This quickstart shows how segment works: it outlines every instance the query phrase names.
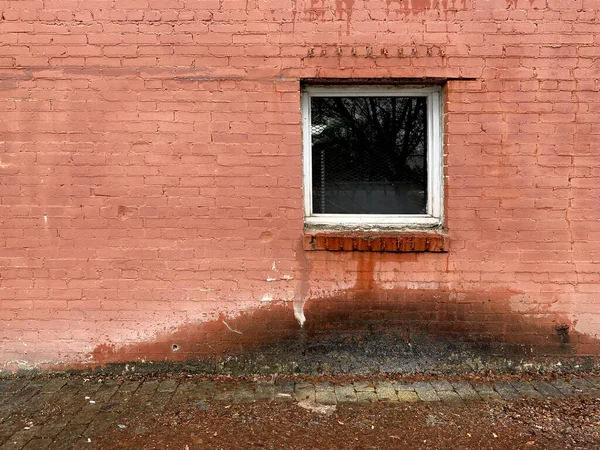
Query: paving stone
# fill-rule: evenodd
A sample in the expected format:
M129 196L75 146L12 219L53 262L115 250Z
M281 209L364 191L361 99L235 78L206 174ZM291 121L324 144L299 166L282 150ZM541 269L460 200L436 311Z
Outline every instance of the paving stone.
M275 390L274 393L274 400L277 402L290 402L294 400L294 383L290 382L277 383L277 380L274 385Z
M448 381L444 380L433 380L429 382L438 393L444 391L454 391L453 387Z
M414 389L420 400L426 402L431 402L440 401L440 398L437 392L429 382L415 382L414 385Z
M541 394L531 385L527 382L523 381L514 381L510 383L520 395L524 398L530 398L539 399L543 398Z
M413 391L414 393L414 383L399 382L395 382L394 381L393 386L396 391Z
M114 424L119 414L111 411L97 414L94 419L85 430L84 435L88 437L92 437L97 436L103 433L107 430Z
M213 397L214 401L232 403L233 401L233 395L235 391L235 386L230 386L220 385L215 391Z
M141 383L141 381L124 381L121 385L119 389L119 392L134 392L140 387Z
M62 419L57 422L50 422L50 426L44 425L37 436L44 437L53 436L53 432L59 433L61 429L71 417L81 410L84 406L88 404L84 396L93 394L100 386L96 384L84 384L82 380L69 380L69 382L59 391L54 394L48 402L48 407L54 410L60 411ZM36 423L37 425L46 423L48 421L38 415ZM51 425L57 425L56 429Z
M83 425L69 424L69 426L64 428L55 439L52 446L52 450L63 450L72 449L74 445L77 440L81 439L82 435L87 427L87 425Z
M63 421L55 422L48 423L42 426L40 430L36 435L40 437L44 437L55 438L65 427L67 425L68 419L63 419Z
M158 392L164 392L171 393L175 392L179 384L179 380L167 380L160 383L157 389Z
M162 410L168 403L172 397L172 393L168 392L159 392L157 391L152 397L149 403L149 406L156 411Z
M254 384L244 383L240 383L236 386L233 397L233 402L237 404L242 403L250 403L256 401L255 397L254 388Z
M565 396L557 389L549 383L544 381L537 381L533 380L535 381L530 381L530 384L539 392L545 397L552 397L556 398Z
M600 377L596 376L589 376L585 378L590 384L600 389Z
M44 450L48 448L49 448L52 443L52 439L48 438L37 438L28 442L23 449L24 450Z
M51 380L42 387L40 391L42 393L54 393L58 391L66 384L67 384L67 380L58 378Z
M438 395L440 400L445 403L453 403L451 404L463 403L463 399L456 393L457 392L444 390L445 391L438 391L437 394Z
M398 401L403 402L415 403L420 401L419 397L415 391L405 390L401 390L397 392L397 395Z
M146 400L142 404L144 408L148 413L144 418L136 420L133 430L136 434L147 434L157 425L153 416L160 414L166 405L171 399L173 394L169 392L162 392L154 391L149 400L146 396ZM232 390L227 391L232 394ZM229 402L231 402L231 398L230 396ZM124 416L122 412L120 416Z
M465 402L472 401L484 401L479 395L476 390L472 387L470 383L466 382L453 382L451 383L456 392Z
M338 403L352 403L357 401L357 397L354 387L351 383L350 385L334 385L334 389L336 397Z
M42 427L36 425L39 425L43 424L48 419L48 415L38 414L42 410L46 410L48 402L54 394L50 393L43 393L39 392L27 399L27 401L15 406L12 410L11 414L18 411L18 415L5 419L4 422L8 424L17 425L20 417L25 418L37 426L29 430L32 437L37 437L35 433Z
M20 408L39 392L41 386L38 384L28 384L13 395L14 396L9 397L9 401L0 408L0 421L3 421L15 411Z
M577 389L572 385L563 379L556 379L558 380L551 381L550 384L558 390L564 395L572 395L582 392L578 389Z
M98 391L103 385L99 383L89 382L84 382L79 390L77 395L82 397L95 395Z
M506 401L515 399L520 397L520 395L509 382L496 382L492 384L497 393L500 395L502 399Z
M136 419L132 426L132 431L136 434L142 435L150 432L156 424L151 414L159 414L173 397L173 393L169 392L158 392L158 387L159 383L151 382L144 382L133 394L126 392L121 394L129 396L130 399L124 407L109 412L115 415L116 420L112 420L112 424L130 417L136 417L141 408L151 413L141 419ZM76 441L77 446L83 441Z
M196 382L185 382L180 383L177 390L173 396L172 401L176 403L179 402L195 402L213 397L215 390L215 383L207 381L198 381Z
M23 379L10 379L8 380L0 380L0 397L13 395L28 385L28 381Z
M311 402L315 402L315 389L314 384L306 382L302 382L297 384L296 382L294 392L294 397L296 401L300 401L307 400Z
M78 425L89 425L94 419L100 410L100 404L86 404L78 413L72 420L71 423ZM87 401L86 399L82 401Z
M6 441L15 431L16 427L13 423L9 423L5 422L4 423L0 423L0 445Z
M257 401L265 400L270 401L274 400L275 392L275 387L273 382L257 382L255 388L255 397Z
M473 385L473 388L485 402L502 402L502 397L494 390L492 386L484 384L477 385Z
M152 380L150 381L144 381L137 391L136 394L144 395L147 392L152 392L152 393L157 390L159 383L158 381Z
M336 405L337 401L334 388L332 384L328 382L324 382L320 383L315 383L315 398L317 403L324 405Z
M591 383L582 378L575 377L569 380L569 383L577 389L581 390L584 393L591 396L598 395L600 392L600 390Z
M355 391L358 393L359 392L375 392L375 388L373 383L368 381L358 381L360 382L355 382L353 383Z
M87 437L84 436L77 439L72 445L71 449L74 450L86 450L92 448L95 438L91 438Z
M126 406L131 400L135 394L135 390L132 390L132 386L128 385L123 390L123 385L121 385L116 393L111 397L110 402L111 404L116 403L121 407L121 409L125 408Z
M14 433L10 437L0 448L0 450L8 450L21 449L34 437L32 433L22 430Z
M102 383L101 387L95 392L93 398L90 398L97 404L101 402L107 402L117 391L119 389L120 383L119 381L111 380L107 380L106 382Z
M398 397L395 390L394 385L390 382L376 382L375 385L375 391L377 396L380 401L389 402L393 402L398 401Z
M360 391L356 393L357 397L357 402L360 403L374 403L378 401L378 397L374 391Z
M28 383L15 379L15 387L5 380L0 380L1 397L7 401L0 404L0 449L34 450L91 448L86 439L96 437L120 423L128 423L129 431L141 434L150 432L155 426L155 413L159 413L171 401L184 401L188 402L209 400L233 402L245 402L259 400L293 401L307 400L329 405L350 402L370 403L378 401L398 401L402 402L441 401L447 403L458 403L483 400L487 402L525 398L559 397L579 394L600 395L600 377L579 377L561 378L551 382L536 380L531 381L497 382L492 385L440 380L413 383L384 381L375 383L364 381L341 385L301 382L295 384L285 380L263 381L248 383L217 384L203 380L127 381L111 380L86 382L81 378L53 378L47 382L38 380ZM31 430L23 430L22 416L30 417L34 424ZM137 416L142 408L147 414L138 421L122 422L125 418ZM52 408L60 412L60 418L55 414L37 414L42 408L47 412ZM6 414L19 410L19 415L10 416ZM85 396L97 402L91 405Z
M79 393L79 399L82 404L82 406L77 415L72 419L72 423L79 425L89 425L101 411L101 407L106 404L117 391L119 389L120 383L114 382L102 384L100 388L88 399L87 399Z

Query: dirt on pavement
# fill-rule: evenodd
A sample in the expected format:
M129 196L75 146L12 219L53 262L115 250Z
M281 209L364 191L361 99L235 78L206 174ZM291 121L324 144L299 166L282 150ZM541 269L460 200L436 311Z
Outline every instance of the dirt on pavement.
M90 445L97 449L171 449L189 450L206 449L421 449L557 449L600 449L600 399L582 395L567 398L553 399L526 399L495 403L444 404L440 403L404 403L344 404L333 407L329 414L317 413L293 403L262 402L243 404L211 404L202 402L169 407L153 417L145 417L143 411L136 416L123 418L121 427L111 429ZM149 420L154 424L151 431L137 434L135 423Z

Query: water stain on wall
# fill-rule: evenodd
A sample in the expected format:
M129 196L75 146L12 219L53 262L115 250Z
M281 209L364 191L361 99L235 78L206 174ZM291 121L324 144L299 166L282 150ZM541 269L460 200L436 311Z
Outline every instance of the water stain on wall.
M354 286L333 295L318 297L311 296L301 307L305 320L303 327L299 325L294 303L275 302L249 312L242 312L236 317L221 316L210 322L185 324L170 332L160 333L151 341L119 346L108 344L97 345L91 356L95 364L143 361L215 361L232 356L258 351L277 355L282 361L296 356L289 353L301 343L304 355L311 348L327 349L342 342L352 342L352 351L359 355L371 340L376 339L378 346L393 346L402 341L409 345L411 336L418 334L456 343L458 347L464 344L480 351L482 355L569 355L592 354L600 351L600 344L596 339L574 332L566 316L553 313L527 313L511 311L511 297L522 294L508 289L501 292L433 290L381 289L375 281L375 268L379 255L374 253L356 252L352 255L357 264L357 278ZM304 279L299 288L299 299L309 295L309 281ZM305 273L311 273L306 260Z
M318 21L339 20L346 20L346 33L350 35L353 12L357 6L356 0L292 0L292 19L294 23L298 20ZM454 10L464 10L470 7L470 0L385 0L386 7L385 10L388 16L393 15L397 17L422 14L428 11L439 11L445 13Z

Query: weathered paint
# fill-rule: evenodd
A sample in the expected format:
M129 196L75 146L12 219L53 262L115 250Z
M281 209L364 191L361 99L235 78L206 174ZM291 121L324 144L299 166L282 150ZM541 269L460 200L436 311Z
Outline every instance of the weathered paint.
M113 9L84 1L32 0L0 4L0 331L2 368L69 367L130 360L203 358L239 354L280 345L320 346L336 336L341 340L397 336L377 343L381 347L410 340L410 330L502 351L504 345L555 356L598 354L600 271L598 121L598 0L525 0L287 1L248 2L131 0ZM445 220L441 251L415 252L394 241L341 236L318 251L306 251L302 203L301 80L444 83ZM372 239L385 248L364 247Z

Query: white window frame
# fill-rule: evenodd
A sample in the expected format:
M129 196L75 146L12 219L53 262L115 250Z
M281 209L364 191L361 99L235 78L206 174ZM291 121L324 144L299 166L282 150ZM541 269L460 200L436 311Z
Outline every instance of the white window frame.
M325 228L329 227L355 229L363 229L396 228L400 229L411 228L417 229L441 227L443 221L443 156L442 88L438 86L417 87L409 86L306 86L302 91L301 101L303 140L303 171L305 224L310 228ZM340 214L313 214L312 196L312 144L311 121L311 97L359 97L412 97L416 96L427 97L427 122L428 128L427 157L428 165L427 169L428 185L427 214L419 215Z

